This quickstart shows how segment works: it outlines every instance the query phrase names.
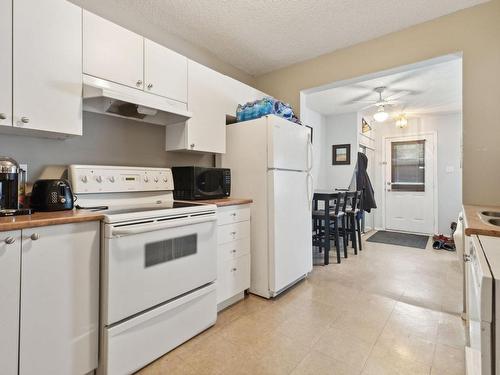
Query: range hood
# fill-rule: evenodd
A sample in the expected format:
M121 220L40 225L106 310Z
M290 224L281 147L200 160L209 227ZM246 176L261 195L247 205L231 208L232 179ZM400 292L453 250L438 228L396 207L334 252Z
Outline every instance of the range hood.
M192 114L188 111L185 103L179 102L163 97L94 77L83 74L83 110L98 113L149 123L161 125L179 124L191 118Z

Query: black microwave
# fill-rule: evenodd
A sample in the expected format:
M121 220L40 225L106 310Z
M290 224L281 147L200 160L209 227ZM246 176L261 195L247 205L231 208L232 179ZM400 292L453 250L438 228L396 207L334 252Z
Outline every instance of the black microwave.
M230 169L224 168L212 168L204 167L189 166L185 167L172 167L172 171L174 180L174 199L179 200L196 200L222 198L230 196L231 178Z

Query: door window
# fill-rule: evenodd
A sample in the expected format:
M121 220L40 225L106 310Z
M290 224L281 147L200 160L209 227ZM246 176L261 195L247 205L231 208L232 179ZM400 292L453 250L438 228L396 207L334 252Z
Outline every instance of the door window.
M391 189L396 191L425 192L425 140L417 140L415 141L409 141L391 142Z

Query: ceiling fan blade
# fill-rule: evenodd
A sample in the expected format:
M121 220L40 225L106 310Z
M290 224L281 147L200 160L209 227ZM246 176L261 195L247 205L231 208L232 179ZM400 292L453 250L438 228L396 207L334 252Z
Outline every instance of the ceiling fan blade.
M364 111L362 110L368 109L373 107L377 107L376 103L374 103L369 105L368 105L360 109L358 110L360 111Z
M368 100L369 97L373 95L372 93L368 93L356 97L343 103L345 105L351 104L356 102L365 101L375 102L377 100Z
M375 104L379 101L373 100L355 100L357 101L353 101L349 102L352 104L353 103L370 103Z
M407 90L403 90L400 92L398 92L385 98L384 100L387 101L393 101L403 97L407 95L411 94L411 91Z

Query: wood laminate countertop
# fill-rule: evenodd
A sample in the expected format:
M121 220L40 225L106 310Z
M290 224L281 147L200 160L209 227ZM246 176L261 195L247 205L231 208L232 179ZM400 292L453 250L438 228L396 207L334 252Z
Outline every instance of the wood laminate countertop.
M500 212L500 207L490 206L483 206L463 205L464 218L465 230L465 234L469 236L472 235L483 235L487 236L500 237L500 227L487 222L489 220L497 220L500 224L500 217L488 216L481 213L489 211L492 212Z
M0 217L0 231L18 230L21 229L63 224L102 220L104 217L101 213L83 212L75 210L70 211L40 212L33 213L32 215L24 215L4 217Z
M198 200L193 202L204 204L214 204L218 207L223 207L237 205L251 204L253 201L252 199L232 198L222 198L220 199L216 199Z

